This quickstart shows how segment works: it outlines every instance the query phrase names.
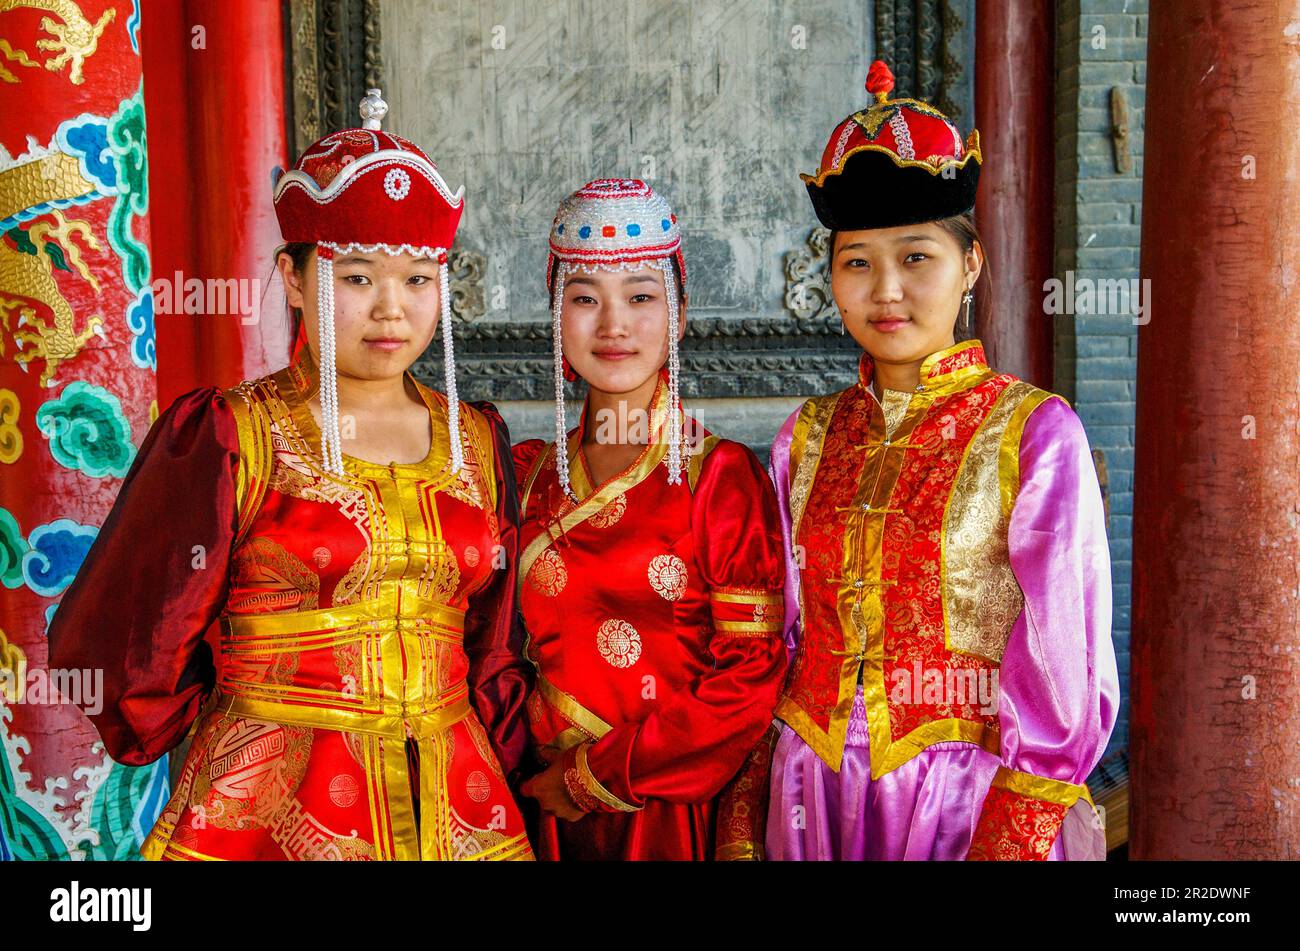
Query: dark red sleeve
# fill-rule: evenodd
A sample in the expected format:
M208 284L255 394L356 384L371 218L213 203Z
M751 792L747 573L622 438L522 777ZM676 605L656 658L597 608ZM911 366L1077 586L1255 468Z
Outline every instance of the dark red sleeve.
M516 482L520 492L522 492L527 478L539 454L549 445L541 439L529 439L516 444L512 450Z
M496 569L490 582L471 597L466 619L465 647L470 663L469 683L474 706L492 742L503 770L513 786L519 781L529 741L526 701L532 686L533 667L524 656L524 627L516 609L516 577L519 552L519 504L508 429L495 407L487 401L469 404L486 416L492 428L500 542L504 550L504 566Z
M103 708L90 716L114 761L139 767L156 760L184 739L215 679L212 653L203 636L224 607L228 586L228 567L237 527L236 477L239 452L235 420L219 389L205 388L179 396L150 429L106 519L75 578L62 599L49 627L49 666L61 669L100 669L103 673Z
M623 803L639 808L650 797L676 802L709 801L734 777L771 721L786 668L786 653L780 632L783 609L784 565L781 529L774 490L752 451L737 443L722 440L705 459L692 501L692 532L701 578L710 592L713 631L709 643L714 666L687 689L668 699L642 721L620 724L589 748L586 761L594 778Z

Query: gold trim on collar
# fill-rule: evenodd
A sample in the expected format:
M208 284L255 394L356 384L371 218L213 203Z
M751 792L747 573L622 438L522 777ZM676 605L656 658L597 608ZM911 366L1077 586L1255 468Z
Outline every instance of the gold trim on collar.
M520 589L532 565L545 549L554 543L558 538L599 512L617 496L633 488L654 472L667 454L668 444L660 439L667 410L667 389L661 377L656 389L653 405L651 440L631 467L603 483L581 499L578 505L556 520L545 521L549 513L543 514L544 530L527 545L519 561L518 584ZM570 479L572 488L577 491L579 484L573 480L581 471L579 466L575 466L571 455ZM581 427L569 436L569 446L581 440ZM546 451L555 452L557 447L552 443Z

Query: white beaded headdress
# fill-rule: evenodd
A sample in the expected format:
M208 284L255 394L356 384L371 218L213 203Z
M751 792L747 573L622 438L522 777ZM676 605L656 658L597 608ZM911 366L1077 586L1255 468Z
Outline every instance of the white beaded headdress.
M561 326L561 316L566 276L577 271L638 269L648 265L657 266L663 273L668 314L669 370L668 441L668 482L679 485L682 471L682 432L679 383L680 371L678 338L680 325L679 292L671 263L675 258L684 285L686 271L678 220L668 202L643 181L626 179L599 179L584 185L560 204L550 231L547 279L551 294L555 397L556 457L559 480L564 494L572 497L568 472L567 435Z
M339 476L343 470L338 410L333 261L335 255L357 251L426 256L439 262L440 310L452 469L457 472L463 464L453 343L447 251L451 246L463 207L463 187L453 194L429 157L410 141L381 129L381 121L389 109L378 89L369 89L360 106L363 127L328 134L305 150L289 172L277 175L273 197L284 240L316 244L320 353L319 380L322 417L322 468Z

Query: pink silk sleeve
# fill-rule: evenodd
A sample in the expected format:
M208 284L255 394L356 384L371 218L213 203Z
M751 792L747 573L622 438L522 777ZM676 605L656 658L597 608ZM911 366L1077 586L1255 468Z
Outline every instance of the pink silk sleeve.
M1019 445L1020 487L1011 513L1008 540L1010 562L1026 602L1009 638L1000 669L998 714L1001 726L1001 766L984 801L969 855L971 859L1044 859L1050 851L1067 812L1086 792L1085 780L1103 754L1116 720L1119 696L1118 677L1111 632L1111 583L1103 504L1086 434L1075 412L1061 399L1048 399L1029 416Z
M205 388L180 396L153 424L90 551L56 610L48 631L50 668L103 670L103 697L98 712L87 712L113 761L132 766L146 765L164 755L184 738L216 679L212 653L203 636L224 608L228 586L227 571L237 527L236 476L240 454L235 420L219 389Z
M784 619L783 634L787 650L788 659L792 664L799 640L799 605L800 563L802 559L797 558L792 531L792 517L790 507L790 486L792 475L790 471L790 451L795 425L804 407L793 412L779 431L772 444L768 470L776 493L781 524L786 570L784 592Z

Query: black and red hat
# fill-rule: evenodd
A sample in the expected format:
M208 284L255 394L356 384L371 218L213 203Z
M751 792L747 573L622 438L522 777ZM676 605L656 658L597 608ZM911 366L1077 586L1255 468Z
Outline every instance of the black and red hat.
M964 142L955 124L931 104L911 98L889 99L895 79L883 59L871 65L865 85L876 101L839 123L828 140L816 175L802 175L819 221L831 230L862 230L933 221L969 212L974 206L982 157L977 129Z

